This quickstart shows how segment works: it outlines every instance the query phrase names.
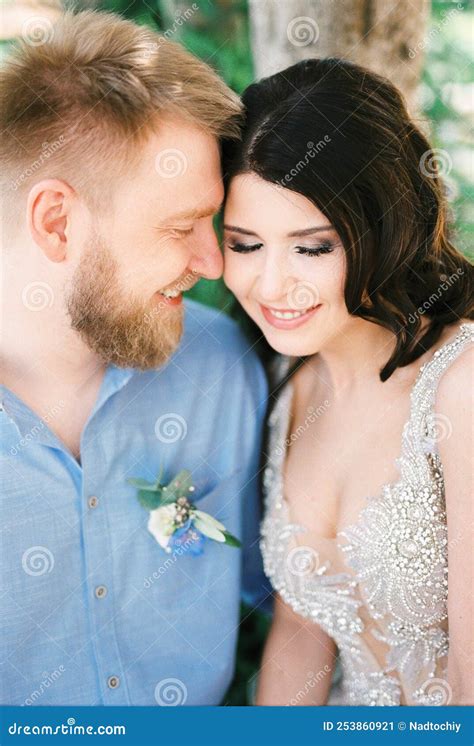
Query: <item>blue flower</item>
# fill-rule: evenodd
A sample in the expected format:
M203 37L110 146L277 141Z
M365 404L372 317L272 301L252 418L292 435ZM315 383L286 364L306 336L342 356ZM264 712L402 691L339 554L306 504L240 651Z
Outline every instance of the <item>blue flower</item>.
M170 538L168 546L172 551L177 549L179 547L186 552L194 556L197 556L203 553L204 549L203 547L205 539L204 535L193 525L193 519L189 518L187 522L180 528L175 531Z

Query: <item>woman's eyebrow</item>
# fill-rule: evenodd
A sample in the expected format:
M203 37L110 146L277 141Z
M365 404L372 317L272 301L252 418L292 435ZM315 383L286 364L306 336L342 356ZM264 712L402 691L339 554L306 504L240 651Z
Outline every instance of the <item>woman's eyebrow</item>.
M294 231L287 234L290 238L297 237L303 237L311 235L316 233L333 229L333 226L329 224L322 226L317 226L299 230ZM224 229L244 235L253 236L258 237L258 234L252 231L236 226L224 224Z
M287 237L302 237L314 234L315 233L323 231L332 230L333 226L329 224L328 225L312 227L305 229L294 231L289 233Z
M224 229L230 231L238 233L245 235L254 236L258 237L258 234L252 231L237 226L227 225L229 224L224 224Z

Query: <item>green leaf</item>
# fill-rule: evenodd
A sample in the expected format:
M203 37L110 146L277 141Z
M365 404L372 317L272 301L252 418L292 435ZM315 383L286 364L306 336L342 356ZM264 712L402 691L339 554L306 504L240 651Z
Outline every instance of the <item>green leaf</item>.
M168 505L176 502L177 498L174 492L163 491L162 487L158 493L160 500L160 505Z
M181 470L171 482L166 487L165 493L173 493L176 500L180 497L189 497L189 489L192 485L192 480L191 473L187 470Z
M158 489L162 487L161 483L161 479L163 474L163 465L160 465L160 468L159 473L156 480L156 488Z
M225 539L225 543L230 546L234 547L239 548L242 546L241 542L236 537L229 533L229 532L225 531L224 533Z
M148 490L138 490L137 494L137 498L141 505L146 509L151 511L161 506L162 505L162 501L159 494L156 491L152 492Z
M143 491L156 492L157 490L157 485L150 483L145 480L141 478L130 478L126 481L139 490Z

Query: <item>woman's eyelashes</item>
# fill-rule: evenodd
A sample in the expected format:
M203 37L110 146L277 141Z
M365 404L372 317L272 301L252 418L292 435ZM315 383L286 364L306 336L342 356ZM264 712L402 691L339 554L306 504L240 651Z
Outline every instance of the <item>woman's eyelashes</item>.
M263 243L247 244L237 242L232 243L231 241L228 245L229 249L237 253L249 253L257 250L263 246Z
M328 241L327 241L315 246L310 247L302 246L297 246L296 250L298 254L302 254L310 256L318 256L322 254L326 254L331 253L334 249L334 244Z
M295 253L310 256L318 256L330 253L334 250L335 244L329 241L325 241L315 246L299 246L295 247ZM263 243L246 244L239 242L228 242L228 248L237 253L250 253L256 251L262 247Z

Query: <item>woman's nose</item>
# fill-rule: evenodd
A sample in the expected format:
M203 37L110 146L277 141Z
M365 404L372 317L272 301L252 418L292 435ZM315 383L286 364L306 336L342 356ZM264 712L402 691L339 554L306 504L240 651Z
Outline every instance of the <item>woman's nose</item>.
M288 274L283 263L275 261L273 257L273 261L265 261L256 282L256 290L261 301L268 303L277 303L281 306L286 297L289 280Z

